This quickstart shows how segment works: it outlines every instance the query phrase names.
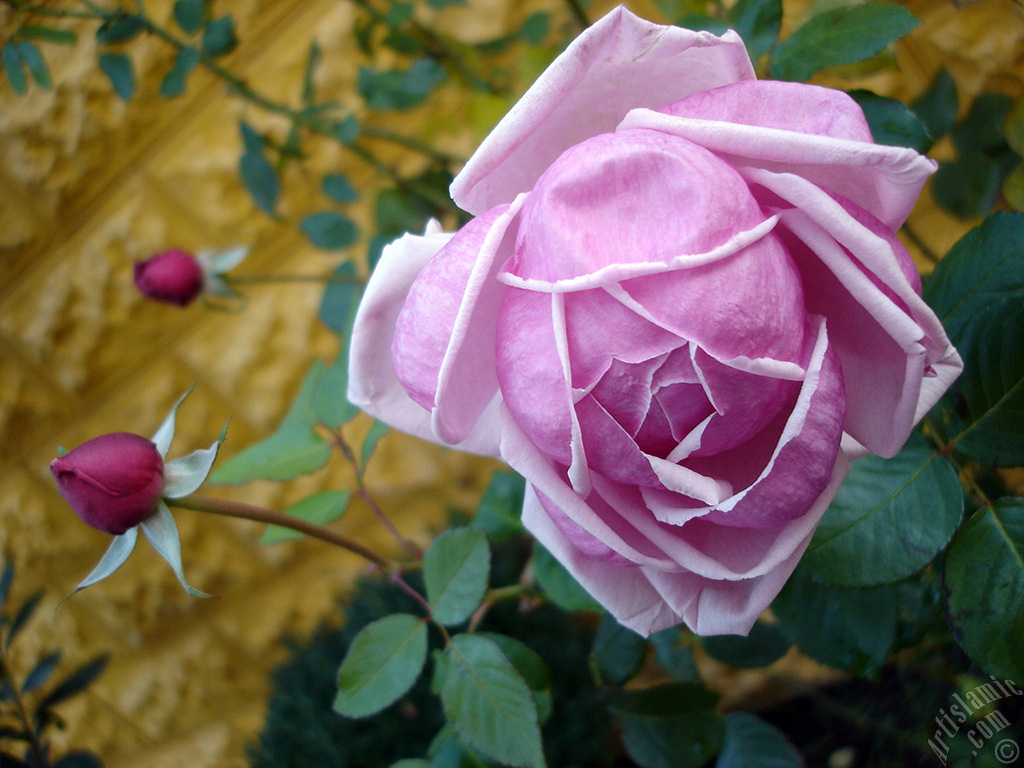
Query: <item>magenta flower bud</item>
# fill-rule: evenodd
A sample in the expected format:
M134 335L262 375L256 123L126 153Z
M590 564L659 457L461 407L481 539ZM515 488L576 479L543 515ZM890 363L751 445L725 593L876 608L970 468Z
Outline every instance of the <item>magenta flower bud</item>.
M204 281L204 272L198 260L188 252L180 250L170 250L134 264L134 276L135 284L142 294L151 299L180 306L185 306L192 302L202 289Z
M104 435L87 442L67 454L52 461L50 467L62 496L85 523L99 530L116 535L121 535L147 518L156 510L163 490L164 462L154 443L146 438L135 434L122 432Z

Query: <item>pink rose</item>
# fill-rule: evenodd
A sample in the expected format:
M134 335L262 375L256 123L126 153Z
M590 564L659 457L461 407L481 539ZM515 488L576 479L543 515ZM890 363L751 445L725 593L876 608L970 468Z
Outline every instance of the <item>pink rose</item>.
M651 25L620 7L589 29L560 56L489 136L452 185L452 196L476 218L452 235L431 224L424 236L406 235L387 248L367 288L352 337L350 399L370 413L412 434L506 461L530 483L522 517L527 527L619 621L644 635L683 621L699 634L746 633L789 577L854 458L868 451L891 457L962 368L937 319L919 297L920 281L909 255L895 236L935 164L910 149L875 145L860 108L842 92L802 84L756 81L740 37Z
M62 496L85 523L104 532L121 535L155 513L164 488L164 461L156 445L147 438L135 434L122 432L103 435L87 442L67 454L52 461L50 467Z

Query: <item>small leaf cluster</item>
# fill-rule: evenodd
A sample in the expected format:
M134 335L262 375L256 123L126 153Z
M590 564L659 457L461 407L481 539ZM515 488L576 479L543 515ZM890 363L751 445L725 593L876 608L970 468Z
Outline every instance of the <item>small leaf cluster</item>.
M13 563L8 562L0 574L0 763L4 766L34 768L99 768L101 763L98 757L87 751L71 751L59 756L52 755L49 735L53 728L64 726L56 708L65 701L81 693L100 675L107 663L107 656L98 656L53 683L53 679L63 656L59 650L46 653L23 676L11 663L10 655L11 646L27 626L39 607L43 596L41 591L34 593L16 608L9 607L8 601L15 574Z

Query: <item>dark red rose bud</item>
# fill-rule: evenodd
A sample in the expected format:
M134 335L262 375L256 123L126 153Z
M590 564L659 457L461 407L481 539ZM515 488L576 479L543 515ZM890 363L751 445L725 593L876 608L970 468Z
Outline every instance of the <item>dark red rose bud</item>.
M140 292L151 299L180 306L185 306L192 302L202 289L204 280L203 270L196 258L187 252L180 250L170 250L134 264L134 281Z
M61 494L82 520L92 527L116 535L122 534L154 513L161 496L163 485L164 463L154 443L145 437L130 433L112 433L90 440L64 456L53 460L50 466Z

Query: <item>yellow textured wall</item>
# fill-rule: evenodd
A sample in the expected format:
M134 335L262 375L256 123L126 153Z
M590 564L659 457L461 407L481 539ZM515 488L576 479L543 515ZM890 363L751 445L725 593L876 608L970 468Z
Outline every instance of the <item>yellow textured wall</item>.
M294 167L285 174L281 223L257 212L237 178L239 116L272 127L263 114L225 95L222 84L202 70L191 76L187 95L166 102L155 93L172 55L158 40L140 40L128 46L141 87L133 102L122 104L96 66L92 27L78 26L79 42L72 48L42 44L55 89L19 97L0 84L0 552L19 568L15 599L45 586L47 601L16 647L16 662L27 666L42 650L65 649L65 670L101 651L113 654L107 671L90 692L61 708L69 724L56 745L95 749L110 766L236 766L261 721L267 672L282 655L276 641L283 632L307 630L333 612L334 602L362 565L325 546L308 542L262 547L257 526L178 511L189 580L220 598L204 602L186 596L162 561L143 543L121 571L55 610L56 604L96 563L110 539L81 525L58 496L47 467L59 443L71 447L102 433L123 430L152 433L175 398L194 381L198 385L180 413L174 456L209 444L227 419L231 419L226 456L265 436L280 418L314 358L335 356L338 340L315 317L323 287L310 283L251 288L246 312L224 315L193 306L185 311L145 302L132 287L132 261L173 245L191 250L244 244L253 248L242 274L328 272L339 260L312 248L294 226L303 214L321 206L316 181L324 172L343 171L364 195L354 215L367 231L376 176L328 142L313 142L306 172ZM937 0L913 0L905 4L927 23L899 47L900 70L873 74L864 85L904 99L919 93L942 62L952 71L963 93L993 88L1020 96L1024 15L1011 0L982 0L962 8ZM325 54L317 86L326 97L350 100L357 66L351 34L352 6L342 0L234 0L216 5L235 17L242 45L224 61L265 93L288 100L298 89L309 39L317 38ZM411 535L427 541L447 502L471 510L491 465L393 434L384 439L367 479L379 501ZM467 156L474 142L458 95L444 90L431 106L394 120L405 132L418 127L449 150ZM466 7L445 10L438 20L457 36L485 38L509 29L537 6L505 0L471 0ZM259 483L228 492L236 498L278 508L314 490L353 485L343 461L334 461L325 470L284 487ZM924 201L911 220L930 244L942 253L966 228ZM392 546L367 510L356 502L341 525L348 534ZM0 39L13 28L13 11L0 5ZM171 2L150 2L152 15L167 19ZM636 3L635 10L652 17L648 4ZM592 17L612 5L594 2ZM564 6L550 1L547 6L564 17Z

